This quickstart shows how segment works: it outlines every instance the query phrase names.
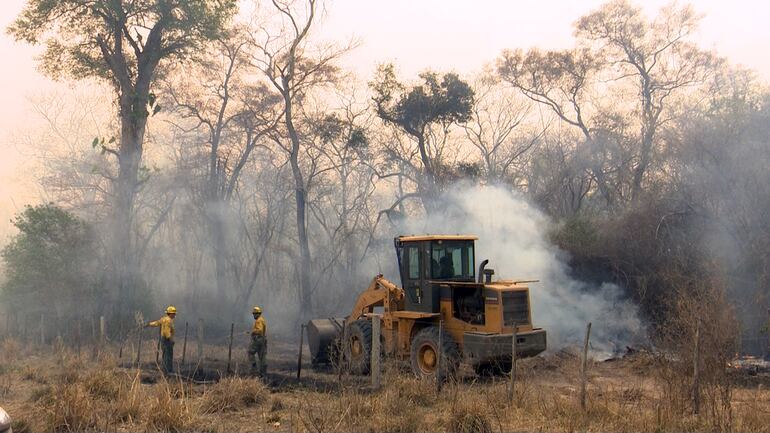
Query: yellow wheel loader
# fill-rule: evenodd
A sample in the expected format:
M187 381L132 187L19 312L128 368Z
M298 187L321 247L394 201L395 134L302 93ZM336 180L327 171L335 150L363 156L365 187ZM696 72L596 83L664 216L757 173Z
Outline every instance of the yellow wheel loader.
M313 365L343 361L356 375L369 373L372 342L372 317L377 316L381 318L381 346L384 355L410 360L412 370L417 377L445 376L453 374L461 362L467 362L479 372L509 370L511 366L514 325L516 329L516 358L535 356L546 349L546 330L532 326L528 281L491 280L495 271L486 268L488 261L484 260L477 270L475 262L475 236L461 235L427 235L423 236L401 236L394 239L401 280L401 288L378 274L368 288L360 294L351 313L345 318L315 319L306 324Z

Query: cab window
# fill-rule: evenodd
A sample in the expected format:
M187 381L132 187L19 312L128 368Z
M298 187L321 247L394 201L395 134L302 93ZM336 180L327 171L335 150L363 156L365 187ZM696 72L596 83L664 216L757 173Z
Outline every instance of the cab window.
M461 241L439 241L432 242L430 255L431 259L431 279L474 279L474 251L473 242Z
M408 267L408 279L419 279L419 269L420 271L419 262L419 251L418 247L414 246L407 247Z

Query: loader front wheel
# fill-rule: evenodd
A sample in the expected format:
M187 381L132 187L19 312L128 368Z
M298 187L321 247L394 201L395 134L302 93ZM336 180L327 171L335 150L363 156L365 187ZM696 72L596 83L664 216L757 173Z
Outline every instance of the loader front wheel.
M415 336L412 341L410 356L412 371L419 378L435 377L439 373L441 381L454 375L459 365L459 351L455 342L447 335L443 333L439 342L439 332L438 327L430 326L419 331Z
M372 324L367 320L362 319L354 322L349 326L347 337L344 348L345 350L345 357L351 373L361 375L365 375L369 373L370 369L371 348L372 336Z

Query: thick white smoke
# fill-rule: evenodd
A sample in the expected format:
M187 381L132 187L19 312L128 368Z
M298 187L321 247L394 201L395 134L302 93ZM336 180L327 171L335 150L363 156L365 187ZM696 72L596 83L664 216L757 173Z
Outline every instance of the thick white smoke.
M494 269L496 279L540 280L530 285L533 325L547 329L549 350L556 350L583 341L587 323L592 322L591 348L595 357L607 356L643 339L644 331L635 306L623 298L619 286L608 283L595 287L571 278L565 259L565 253L549 242L547 233L551 223L545 215L521 197L502 188L490 186L459 186L445 194L446 212L442 215L407 221L404 234L430 233L439 234L476 234L479 238L476 245L477 263L486 258L490 260L488 267Z

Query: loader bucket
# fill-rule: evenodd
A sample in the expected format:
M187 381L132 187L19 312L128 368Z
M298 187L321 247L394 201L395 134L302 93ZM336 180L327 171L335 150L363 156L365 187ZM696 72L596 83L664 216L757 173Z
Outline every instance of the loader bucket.
M327 319L318 319L310 320L306 326L307 330L308 343L311 355L313 365L330 363L333 359L335 342L341 334L343 329L344 318L329 318Z

